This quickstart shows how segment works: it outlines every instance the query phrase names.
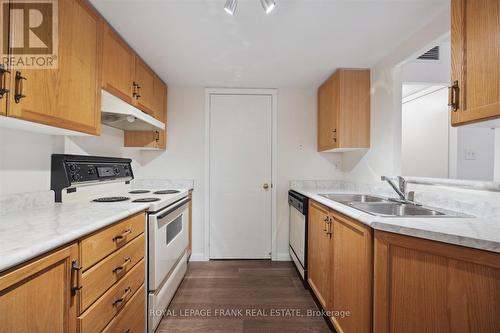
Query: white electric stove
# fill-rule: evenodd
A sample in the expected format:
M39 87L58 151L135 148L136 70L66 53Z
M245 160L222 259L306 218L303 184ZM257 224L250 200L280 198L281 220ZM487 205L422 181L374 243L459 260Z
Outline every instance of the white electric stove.
M189 189L161 189L133 188L132 183L134 178L130 159L88 156L54 154L52 158L52 165L51 188L55 191L56 201L61 202L87 201L94 205L104 205L118 202L133 205L144 205L147 211L146 218L147 241L145 251L147 258L145 298L147 298L147 332L154 332L184 276L187 269L187 257L189 218Z

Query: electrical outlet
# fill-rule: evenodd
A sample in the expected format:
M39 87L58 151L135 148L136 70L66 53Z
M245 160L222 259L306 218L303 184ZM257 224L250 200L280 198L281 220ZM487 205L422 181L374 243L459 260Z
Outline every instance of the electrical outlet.
M465 152L465 160L476 160L476 151L471 149L466 149Z

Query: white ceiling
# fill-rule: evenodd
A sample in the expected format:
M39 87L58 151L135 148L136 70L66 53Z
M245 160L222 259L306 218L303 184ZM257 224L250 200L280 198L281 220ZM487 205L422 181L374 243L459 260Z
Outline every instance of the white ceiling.
M223 9L225 0L90 0L111 24L152 68L170 85L217 87L251 87L266 88L291 86L296 87L316 87L338 67L371 67L388 54L413 33L443 11L449 9L449 0L277 0L277 8L269 15L265 14L258 0L240 0L235 16L227 15Z

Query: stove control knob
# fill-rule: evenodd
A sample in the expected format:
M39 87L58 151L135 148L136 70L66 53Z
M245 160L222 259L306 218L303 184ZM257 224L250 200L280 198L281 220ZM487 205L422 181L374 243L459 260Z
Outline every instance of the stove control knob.
M72 177L73 181L78 181L80 177L79 176L78 174L73 174Z
M95 174L95 170L91 168L91 169L88 170L88 174L90 175L94 175Z
M75 171L76 169L76 164L70 164L69 168L71 171Z
M120 171L118 167L116 167L114 168L114 172L117 176L120 172Z

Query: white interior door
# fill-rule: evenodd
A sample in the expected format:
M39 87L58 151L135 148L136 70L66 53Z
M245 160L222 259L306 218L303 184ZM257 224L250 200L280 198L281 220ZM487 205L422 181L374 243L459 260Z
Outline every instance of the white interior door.
M210 123L210 159L209 163L210 173L210 259L264 259L271 258L272 211L272 95L227 95L210 95L209 119Z

